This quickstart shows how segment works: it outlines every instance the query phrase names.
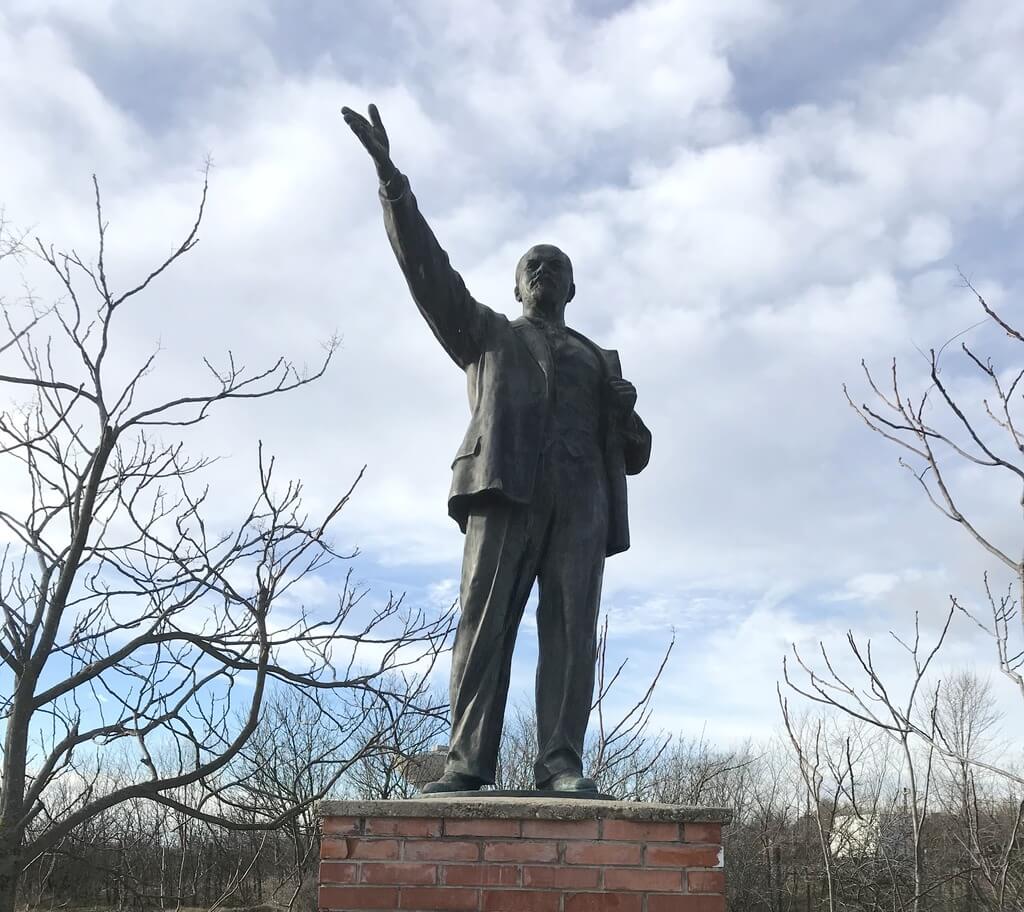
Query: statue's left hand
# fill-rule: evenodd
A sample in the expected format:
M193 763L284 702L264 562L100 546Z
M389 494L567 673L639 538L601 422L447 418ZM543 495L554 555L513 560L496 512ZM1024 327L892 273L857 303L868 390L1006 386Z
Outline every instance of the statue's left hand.
M613 379L609 381L611 387L613 406L621 415L629 415L634 409L637 399L637 391L632 383L623 379Z

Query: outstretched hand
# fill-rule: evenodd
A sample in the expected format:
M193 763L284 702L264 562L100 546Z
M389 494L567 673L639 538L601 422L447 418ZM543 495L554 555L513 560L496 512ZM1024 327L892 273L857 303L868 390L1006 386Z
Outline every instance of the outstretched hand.
M369 120L349 107L342 107L341 112L347 124L369 153L375 164L381 180L386 180L394 176L397 170L391 160L389 140L377 108L373 103L368 106Z

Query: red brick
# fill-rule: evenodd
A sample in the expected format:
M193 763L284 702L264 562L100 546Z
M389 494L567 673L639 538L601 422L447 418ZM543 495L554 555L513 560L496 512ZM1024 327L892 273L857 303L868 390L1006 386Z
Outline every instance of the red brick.
M344 838L323 838L321 841L321 859L345 859L349 857L350 853L350 847L349 840Z
M522 825L522 833L523 837L560 839L598 839L598 823L597 819L587 820L562 821L554 820L532 820L524 821Z
M722 825L719 823L686 823L684 826L684 841L690 843L710 843L721 844L722 840Z
M399 900L399 892L397 888L356 886L348 887L325 886L320 888L319 897L319 909L324 910L360 910L381 909L394 910Z
M599 865L639 865L641 858L641 846L637 844L621 843L617 844L609 843L590 843L581 842L566 844L565 861L570 864Z
M600 868L549 866L524 866L523 871L523 884L528 887L545 888L578 889L597 888L599 884Z
M480 909L484 912L559 912L560 894L556 892L513 890L488 890L483 893Z
M520 821L503 819L450 819L444 821L444 831L447 836L505 837L518 837L520 833Z
M372 818L366 820L365 831L366 835L393 835L411 837L435 837L441 835L441 821L437 819L419 818Z
M338 884L345 885L357 883L358 864L342 862L322 862L320 866L319 883L324 884Z
M610 868L605 871L605 888L609 890L636 891L682 892L683 884L682 871L666 869L654 869Z
M360 831L360 818L338 817L326 817L322 823L322 832L326 835L357 835Z
M484 861L515 862L528 862L551 863L557 861L558 851L558 844L553 842L538 842L519 841L515 842L498 842L486 844L484 848Z
M427 884L434 885L437 881L437 869L435 865L415 863L371 863L362 865L362 878L364 883L386 885L395 885L400 886L416 884Z
M463 842L446 840L426 841L406 841L404 848L404 859L412 861L478 861L480 856L480 843L472 842Z
M335 857L365 860L397 860L399 856L399 841L391 839L366 839L350 837L344 840L348 848L348 854Z
M564 904L564 912L641 912L642 895L638 894L602 892L603 893L577 893L566 896Z
M659 841L678 842L680 838L679 824L663 822L647 822L623 820L604 820L602 835L604 839L613 840L638 841L648 842Z
M645 864L649 866L662 867L718 867L720 848L711 846L673 845L648 845L645 852Z
M722 870L715 871L688 871L688 884L690 893L725 893L725 875Z
M468 910L474 912L478 909L478 891L474 889L466 889L439 887L409 887L401 889L401 894L397 908L421 910Z
M465 886L518 886L520 881L520 868L515 865L483 864L479 865L446 865L443 869L444 882L448 885Z
M726 908L725 896L670 894L649 894L647 898L647 912L725 912Z

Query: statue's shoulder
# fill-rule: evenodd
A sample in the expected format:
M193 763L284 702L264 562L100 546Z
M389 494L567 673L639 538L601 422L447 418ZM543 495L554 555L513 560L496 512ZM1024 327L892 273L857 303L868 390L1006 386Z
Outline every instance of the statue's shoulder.
M480 312L485 316L484 323L486 334L492 338L508 333L512 324L507 316L501 312L485 305L480 305Z

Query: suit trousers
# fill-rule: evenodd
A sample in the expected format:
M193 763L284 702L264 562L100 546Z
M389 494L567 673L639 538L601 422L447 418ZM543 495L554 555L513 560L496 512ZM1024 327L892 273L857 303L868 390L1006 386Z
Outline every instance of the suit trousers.
M453 651L450 690L452 730L446 769L494 782L517 631L535 580L540 584L537 617L539 656L536 675L538 754L534 771L539 787L557 773L582 770L582 752L593 697L598 615L609 522L607 483L602 453L573 454L556 442L554 451L542 455L533 497L527 505L498 498L482 499L471 508L467 524L460 593L461 613Z

